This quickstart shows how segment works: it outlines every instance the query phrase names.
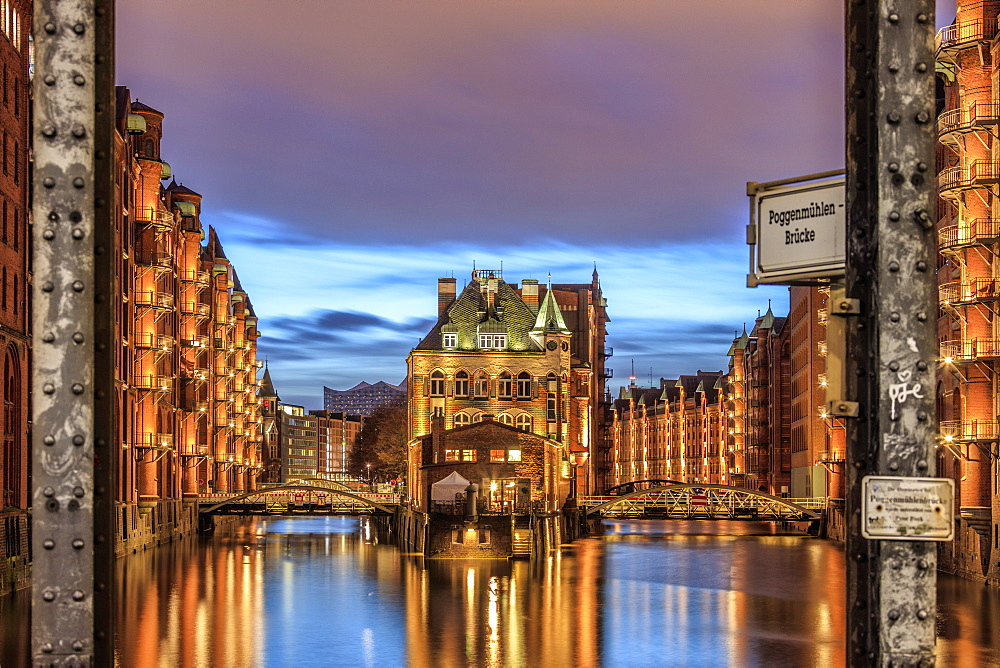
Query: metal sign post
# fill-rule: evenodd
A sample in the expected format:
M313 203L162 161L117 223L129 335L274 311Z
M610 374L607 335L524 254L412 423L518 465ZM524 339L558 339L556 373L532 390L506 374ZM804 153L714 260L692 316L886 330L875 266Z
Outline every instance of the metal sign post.
M113 506L115 451L108 431L114 398L109 372L114 353L108 287L112 282L110 246L113 204L113 0L36 0L34 10L35 75L33 81L34 116L33 282L33 532L32 655L35 666L112 665L111 578L113 571ZM101 325L95 328L95 312L100 313Z
M848 584L848 660L852 666L933 665L935 640L936 544L925 540L872 540L862 536L863 520L880 527L892 519L862 518L862 490L865 476L922 477L934 475L936 335L936 247L934 241L934 3L930 0L848 0L846 7L846 154L847 248L846 295L848 341L846 398L857 403L857 418L848 420L848 460L846 505ZM883 490L871 508L873 513L888 510L898 496ZM941 502L937 492L925 496Z

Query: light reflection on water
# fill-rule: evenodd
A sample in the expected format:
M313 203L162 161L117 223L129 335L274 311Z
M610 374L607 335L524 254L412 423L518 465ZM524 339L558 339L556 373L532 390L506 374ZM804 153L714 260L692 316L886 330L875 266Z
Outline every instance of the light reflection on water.
M550 558L536 562L423 560L378 543L350 518L292 518L249 521L120 560L119 665L130 667L161 666L556 666L838 666L844 664L844 554L837 544L801 536L779 535L770 524L652 521L607 523L607 535L578 541ZM939 576L939 666L1000 665L1000 591L943 575ZM27 647L26 618L26 595L0 598L0 666L17 666Z

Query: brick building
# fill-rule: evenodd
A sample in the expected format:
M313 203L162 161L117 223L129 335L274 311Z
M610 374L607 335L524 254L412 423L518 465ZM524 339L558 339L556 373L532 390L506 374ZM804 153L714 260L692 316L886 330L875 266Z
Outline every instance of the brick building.
M1000 284L997 260L1000 244L1000 148L995 136L1000 116L998 17L1000 2L959 0L955 22L938 33L938 191L937 226L940 254L938 263L939 295L938 333L941 355L936 393L941 436L937 460L937 475L956 479L957 539L941 546L940 567L974 579L986 579L1000 585L1000 434L997 427L1000 404L997 385L1000 368Z
M261 473L256 348L258 318L214 229L201 223L201 195L171 180L171 167L161 159L163 113L131 99L128 90L119 86L117 93L117 183L116 257L123 257L116 280L119 297L115 326L120 342L116 363L116 408L120 418L117 502L119 506L118 548L121 553L192 530L197 522L196 494L208 491L233 494L252 489Z
M0 249L0 348L2 356L2 381L0 392L3 402L3 440L0 449L0 519L0 594L27 584L29 548L27 511L31 501L29 483L29 391L30 387L29 326L29 146L29 37L31 33L32 3L27 0L0 0L0 67L2 71L2 100L0 104Z
M469 284L458 295L454 278L438 279L438 321L408 357L409 436L412 441L430 433L432 418L441 417L447 430L482 421L489 414L499 423L560 443L573 469L579 493L589 493L603 474L600 458L606 453L605 378L611 374L605 367L606 306L595 270L590 284L557 284L541 287L536 280L524 280L520 286L505 283L499 270L474 270ZM416 480L417 464L411 461L410 480Z

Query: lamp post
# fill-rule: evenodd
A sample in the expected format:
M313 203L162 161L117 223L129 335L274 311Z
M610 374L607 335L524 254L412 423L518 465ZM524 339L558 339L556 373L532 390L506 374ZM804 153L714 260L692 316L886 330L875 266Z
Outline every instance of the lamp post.
M370 463L366 463L366 473L369 484L370 485L372 484L371 469L371 465Z

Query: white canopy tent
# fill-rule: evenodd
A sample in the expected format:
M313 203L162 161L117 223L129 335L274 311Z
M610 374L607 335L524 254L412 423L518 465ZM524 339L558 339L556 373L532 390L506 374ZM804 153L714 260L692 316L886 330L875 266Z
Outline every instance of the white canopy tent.
M456 494L464 494L470 482L455 471L447 476L447 477L432 484L431 501L455 502Z

